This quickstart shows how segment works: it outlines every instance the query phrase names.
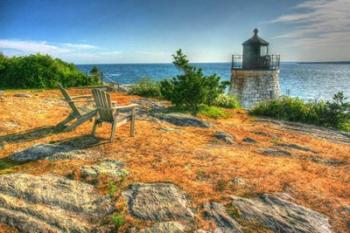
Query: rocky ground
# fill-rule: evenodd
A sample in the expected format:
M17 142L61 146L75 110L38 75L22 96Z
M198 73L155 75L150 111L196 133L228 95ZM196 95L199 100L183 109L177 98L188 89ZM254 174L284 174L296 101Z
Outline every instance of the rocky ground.
M128 137L129 125L117 129L117 138L113 143L109 143L110 126L106 125L98 128L96 138L90 136L92 123L88 122L72 132L59 132L54 126L68 115L70 110L61 97L59 91L6 91L0 100L0 232L129 232L133 233L192 232L200 233L253 232L309 232L313 233L350 232L350 135L345 133L311 126L249 117L244 111L227 110L231 116L225 119L212 120L200 116L196 118L183 114L163 112L168 103L117 93L111 95L118 104L136 103L140 105L136 126L137 132L136 137ZM89 89L69 90L72 95L89 94ZM84 108L88 103L81 103Z

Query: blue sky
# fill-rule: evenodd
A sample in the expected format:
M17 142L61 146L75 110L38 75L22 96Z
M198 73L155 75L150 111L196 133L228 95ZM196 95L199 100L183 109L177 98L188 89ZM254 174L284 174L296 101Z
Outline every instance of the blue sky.
M350 36L350 0L226 0L94 0L0 0L0 51L7 55L22 55L39 52L49 54L71 62L80 63L148 63L171 62L171 54L181 47L193 62L217 62L230 61L231 54L241 54L241 42L251 37L253 28L258 27L262 37L271 43L271 51L282 56L283 61L321 61L350 60L350 47L348 43Z

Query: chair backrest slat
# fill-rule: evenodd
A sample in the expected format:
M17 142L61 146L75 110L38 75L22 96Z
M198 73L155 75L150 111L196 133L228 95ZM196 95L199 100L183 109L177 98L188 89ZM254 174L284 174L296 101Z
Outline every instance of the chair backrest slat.
M100 120L110 122L114 121L113 120L113 113L112 106L110 98L110 95L105 92L98 89L93 89L93 95L96 105L99 115Z
M60 83L57 84L60 90L66 101L69 105L74 113L80 116L81 116L81 114L78 109L75 105L72 99L68 93Z

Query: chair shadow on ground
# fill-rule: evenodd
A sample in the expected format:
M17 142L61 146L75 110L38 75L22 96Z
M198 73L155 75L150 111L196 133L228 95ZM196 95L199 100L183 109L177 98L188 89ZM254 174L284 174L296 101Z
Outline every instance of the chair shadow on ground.
M92 136L91 134L86 134L88 135L83 135L71 138L60 140L49 142L57 145L68 146L73 150L86 149L97 146L105 144L110 143L108 139Z
M24 142L38 139L63 132L63 130L55 126L49 126L47 127L41 127L28 130L17 133L0 136L0 147L2 143L13 143ZM107 143L107 140L97 137L93 136L89 134L87 135L83 135L71 138L63 139L64 140L51 141L50 144L66 145L71 147L75 149L83 149L95 146L102 144Z
M11 134L0 136L0 144L3 143L11 143L24 142L38 139L63 131L55 126L47 126L45 127L40 127L23 131L21 132Z

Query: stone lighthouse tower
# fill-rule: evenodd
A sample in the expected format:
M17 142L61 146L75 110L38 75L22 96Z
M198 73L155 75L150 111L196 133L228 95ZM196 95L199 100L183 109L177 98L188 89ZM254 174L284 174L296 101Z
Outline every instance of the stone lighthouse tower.
M269 43L258 36L258 29L254 29L254 33L253 37L243 43L243 55L232 55L231 81L230 94L237 96L241 104L245 108L249 108L261 101L276 98L280 96L279 74L280 56L278 55L269 55Z

